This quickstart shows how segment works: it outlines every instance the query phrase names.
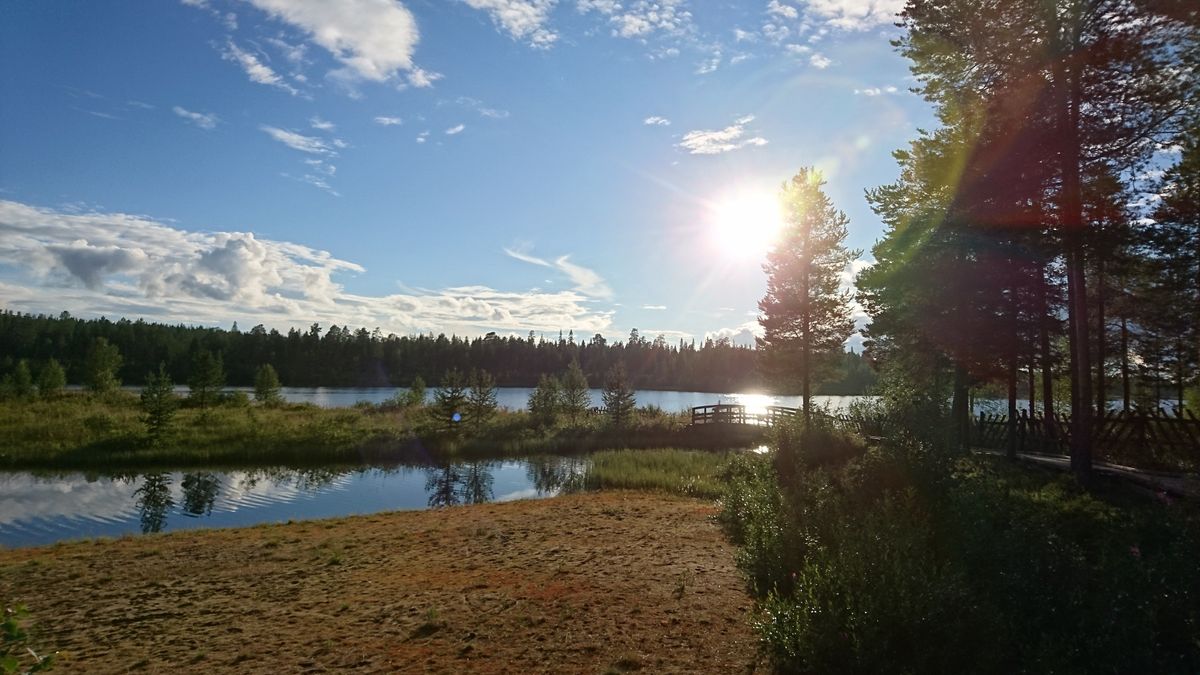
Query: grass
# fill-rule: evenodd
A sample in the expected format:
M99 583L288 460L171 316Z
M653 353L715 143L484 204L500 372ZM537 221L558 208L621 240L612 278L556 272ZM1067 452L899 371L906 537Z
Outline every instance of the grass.
M730 453L689 450L673 448L650 450L616 450L595 452L590 457L590 464L580 482L580 487L587 490L626 489L667 492L680 495L705 498L716 498L723 493L722 475L730 457Z
M761 429L700 429L688 427L686 415L665 413L656 409L639 409L628 426L613 429L601 415L589 415L572 425L563 420L551 426L540 426L524 411L499 411L485 425L447 425L431 409L362 404L353 408L327 409L301 403L267 407L237 401L208 408L180 407L166 434L157 444L149 441L136 397L122 392L101 398L77 392L48 400L21 401L11 400L0 403L0 468L46 468L75 469L168 466L230 466L279 463L302 465L439 459L443 460L489 458L590 452L598 449L682 447L708 449L745 447L762 441Z

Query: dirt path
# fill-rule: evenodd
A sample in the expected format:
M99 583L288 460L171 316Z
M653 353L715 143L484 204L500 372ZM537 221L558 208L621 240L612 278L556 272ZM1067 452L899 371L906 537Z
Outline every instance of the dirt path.
M28 604L38 647L61 652L55 672L202 672L293 673L352 669L361 672L731 672L764 671L748 621L751 602L734 567L733 550L711 519L716 509L696 500L616 492L418 512L406 512L230 530L186 532L0 552L0 601Z

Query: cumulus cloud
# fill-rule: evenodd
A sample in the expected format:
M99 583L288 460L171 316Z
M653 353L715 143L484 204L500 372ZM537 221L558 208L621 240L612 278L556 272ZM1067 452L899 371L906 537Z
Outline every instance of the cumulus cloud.
M649 116L642 121L644 125L669 126L671 124L670 120L664 117L658 116Z
M548 27L549 15L556 5L558 0L465 0L466 4L474 9L486 12L491 18L494 24L515 39L528 42L531 47L542 49L550 48L558 39L558 34Z
M392 116L378 116L374 118L374 123L384 126L395 126L403 124L403 118Z
M819 69L824 69L832 64L832 60L819 53L813 53L810 59L810 64Z
M806 13L834 28L851 31L860 31L893 24L898 13L904 9L905 0L807 0L805 7Z
M613 36L634 39L645 39L654 34L676 37L694 33L693 15L686 9L684 0L636 0L626 5L611 0L577 0L576 7L580 13L596 13L608 19Z
M255 54L242 49L229 40L221 54L224 59L237 63L243 70L251 81L283 90L295 96L300 93L297 89L289 84L271 68L260 60Z
M180 106L173 106L173 112L180 117L202 129L209 130L214 129L220 120L215 114L209 113L202 113L190 111Z
M565 275L574 286L574 290L588 297L608 299L612 297L612 290L598 273L590 269L577 265L569 260L570 255L564 255L552 260L545 259L531 255L526 250L503 248L504 253L513 258L531 264L554 269Z
M260 128L275 140L296 150L308 153L330 155L335 154L331 143L317 137L307 136L294 132L262 124ZM344 142L336 141L332 145L345 146Z
M450 135L456 135L462 132L465 128L465 124L459 124L445 130L445 134Z
M756 345L755 338L763 336L763 329L756 319L733 327L726 327L705 333L705 340L719 341L726 338L734 345L744 347L752 347Z
M794 20L799 17L799 13L798 9L790 5L781 3L777 0L770 0L767 9L767 13L781 18Z
M325 0L246 0L271 16L304 32L312 42L323 48L344 65L347 72L355 77L376 82L388 80L400 72L414 69L412 57L420 36L414 16L404 5L393 0L342 0L336 3Z
M750 146L760 146L765 145L769 142L761 136L745 138L746 126L756 118L752 115L747 115L737 119L732 125L718 130L695 130L687 132L677 146L686 150L691 154L705 155L725 153Z
M576 290L553 292L499 290L473 284L437 289L409 289L394 294L371 296L348 293L338 279L341 275L365 272L362 266L301 244L259 238L251 232L188 232L143 216L102 212L70 213L9 201L0 201L0 268L8 271L0 285L0 293L9 309L33 312L69 311L75 314L139 317L172 322L223 324L242 316L284 330L317 322L374 327L401 334L434 331L480 334L489 331L555 330L568 325L580 330L602 332L610 327L612 311L592 309L585 294Z
M428 71L418 67L414 67L407 75L408 84L417 88L425 88L432 87L434 82L443 78L443 74L435 72Z

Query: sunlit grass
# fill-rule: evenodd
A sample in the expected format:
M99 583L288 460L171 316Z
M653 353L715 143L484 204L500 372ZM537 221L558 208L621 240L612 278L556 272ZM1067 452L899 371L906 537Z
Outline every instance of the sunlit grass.
M590 455L590 465L582 479L582 487L589 490L624 489L659 491L694 497L716 498L723 492L721 475L730 458L730 453L676 449L656 449L652 450L625 450L601 451Z

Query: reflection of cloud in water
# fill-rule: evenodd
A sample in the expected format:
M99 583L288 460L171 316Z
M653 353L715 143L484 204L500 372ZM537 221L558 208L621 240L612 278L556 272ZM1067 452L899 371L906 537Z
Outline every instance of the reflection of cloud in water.
M541 496L550 496L534 487L524 489L515 491L500 495L494 498L496 502L503 502L534 498Z

